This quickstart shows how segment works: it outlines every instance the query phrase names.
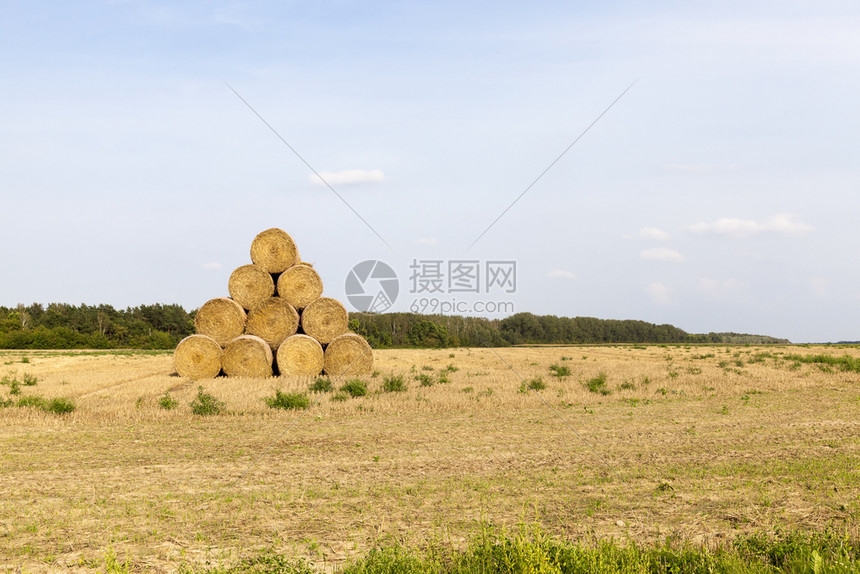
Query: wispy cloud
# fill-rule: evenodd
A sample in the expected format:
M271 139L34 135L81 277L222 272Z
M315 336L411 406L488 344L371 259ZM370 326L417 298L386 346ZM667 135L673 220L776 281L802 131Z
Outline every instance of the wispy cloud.
M355 169L334 172L320 171L319 175L332 186L344 186L383 182L386 179L384 173L378 169L367 170ZM307 180L310 184L323 186L324 184L317 175L312 174L307 176Z
M653 302L658 305L666 306L671 304L671 295L675 290L661 282L655 282L649 284L646 290L652 301Z
M203 269L214 270L218 270L222 269L222 264L217 262L208 262L210 263L206 263L201 266Z
M645 227L640 230L638 237L642 239L651 240L663 241L667 241L671 238L669 234L661 229L654 227Z
M761 221L747 220L736 218L720 218L712 222L702 222L687 226L683 229L695 234L710 235L718 235L738 238L751 236L764 233L773 233L793 235L799 235L811 231L813 227L798 220L796 216L791 214L776 214Z
M640 254L641 259L653 261L674 262L684 262L686 259L681 253L673 249L665 248L654 248L643 250Z
M554 269L556 270L551 270L547 272L546 277L551 278L562 278L566 279L573 280L577 278L576 274L569 271Z

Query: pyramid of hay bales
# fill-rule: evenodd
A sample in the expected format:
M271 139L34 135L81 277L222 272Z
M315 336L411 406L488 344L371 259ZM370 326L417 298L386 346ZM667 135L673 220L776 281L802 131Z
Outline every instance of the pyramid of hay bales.
M320 277L311 265L301 262L293 239L285 231L274 228L259 233L250 246L251 263L235 269L230 276L227 288L230 296L211 299L198 310L195 320L196 333L180 341L174 353L174 365L179 375L190 379L212 378L220 374L237 377L316 376L322 373L333 377L369 373L372 369L373 360L371 348L364 338L348 331L348 312L338 300L322 296L323 286Z

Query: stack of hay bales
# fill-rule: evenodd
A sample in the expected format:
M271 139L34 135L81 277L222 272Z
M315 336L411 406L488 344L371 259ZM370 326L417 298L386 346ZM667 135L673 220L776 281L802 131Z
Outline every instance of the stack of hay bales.
M300 261L294 240L282 229L269 229L258 234L251 244L251 264L242 266L233 271L228 282L229 297L212 298L198 310L195 320L196 333L182 340L174 352L174 365L179 375L190 379L212 378L220 374L237 377L316 376L322 373L335 377L368 373L372 370L373 360L371 348L364 338L348 331L348 314L344 306L335 299L322 296L323 286L320 277L311 265Z

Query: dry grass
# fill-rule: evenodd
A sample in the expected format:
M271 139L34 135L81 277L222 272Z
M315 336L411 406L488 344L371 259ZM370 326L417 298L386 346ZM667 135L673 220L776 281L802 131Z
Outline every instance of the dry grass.
M509 526L525 520L569 537L608 536L645 542L676 534L693 542L724 541L743 531L792 527L819 529L832 524L856 526L860 503L860 374L782 359L788 353L860 356L860 348L632 347L628 346L374 351L376 376L365 376L368 396L334 401L335 393L311 393L311 408L301 411L270 409L264 401L277 391L306 392L312 378L247 379L219 378L191 383L172 375L171 354L117 356L48 352L0 352L0 376L36 376L38 384L22 388L21 394L73 398L78 408L65 416L17 406L0 409L0 492L0 566L28 571L101 568L109 551L140 569L173 570L181 563L225 562L263 547L304 555L319 563L334 564L382 540L395 539L411 544L465 540L484 522ZM201 418L190 412L199 385L226 404L223 414ZM406 392L381 392L384 376L403 375ZM608 394L589 391L587 383L603 373ZM172 411L159 406L166 392L178 402ZM547 388L530 391L529 382L541 377ZM0 386L0 399L7 399L8 386Z

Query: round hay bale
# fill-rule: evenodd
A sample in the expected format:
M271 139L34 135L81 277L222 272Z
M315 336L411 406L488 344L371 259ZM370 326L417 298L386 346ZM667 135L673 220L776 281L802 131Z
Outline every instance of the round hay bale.
M275 285L271 274L256 265L251 264L239 267L231 273L228 284L228 289L231 297L245 309L250 310L274 295Z
M174 367L179 376L193 380L212 378L218 375L221 370L221 359L222 349L215 339L201 334L193 334L180 341L174 352Z
M277 350L276 359L281 376L317 376L322 372L324 364L324 350L318 341L306 335L296 334L284 340Z
M288 301L295 309L302 309L322 295L323 285L318 273L308 264L296 264L280 274L277 284L277 294Z
M330 342L336 337L346 332L348 328L348 314L344 306L337 300L325 297L320 297L305 307L301 315L301 325L304 333L314 338L322 344L326 344Z
M273 354L271 348L262 338L252 335L240 335L227 344L223 351L221 361L224 372L227 376L257 378L271 377L273 373Z
M212 338L222 347L244 332L246 317L245 311L240 304L230 298L216 298L205 303L197 312L195 319L195 326L198 334L206 335Z
M253 263L259 266L268 273L280 273L295 264L298 258L297 248L292 238L282 230L275 227L258 234L252 242L250 254Z
M299 313L286 300L280 297L271 297L258 305L249 312L245 330L245 334L255 335L263 339L272 349L276 349L286 339L297 332L299 321Z
M363 337L354 333L346 333L332 340L325 349L324 358L324 370L327 375L335 377L357 375L371 373L373 366L373 357L371 347Z

